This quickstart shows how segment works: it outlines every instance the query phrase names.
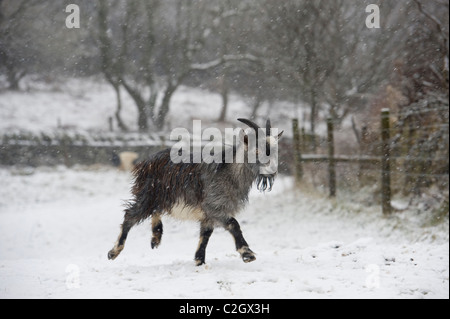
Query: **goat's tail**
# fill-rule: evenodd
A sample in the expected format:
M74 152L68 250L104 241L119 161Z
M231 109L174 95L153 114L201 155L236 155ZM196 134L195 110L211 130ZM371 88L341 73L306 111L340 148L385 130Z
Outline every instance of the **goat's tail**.
M151 165L152 164L148 161L142 161L136 165L132 171L133 179L134 177L134 183L132 189L132 194L136 196L143 189L145 185L145 181L148 179Z
M153 214L154 210L152 203L153 203L151 188L152 179L149 173L151 164L147 160L137 164L132 172L134 178L134 182L132 188L133 199L125 203L125 208L124 210L126 219L130 220L133 224L137 224L142 222Z

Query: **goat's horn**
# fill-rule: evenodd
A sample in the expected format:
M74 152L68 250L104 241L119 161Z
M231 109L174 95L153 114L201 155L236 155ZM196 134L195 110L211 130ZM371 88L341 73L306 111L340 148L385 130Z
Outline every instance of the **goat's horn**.
M271 136L271 122L269 118L266 123L266 136Z
M258 133L258 131L260 128L257 124L247 119L239 119L237 120L245 124L254 129L255 129L256 133Z

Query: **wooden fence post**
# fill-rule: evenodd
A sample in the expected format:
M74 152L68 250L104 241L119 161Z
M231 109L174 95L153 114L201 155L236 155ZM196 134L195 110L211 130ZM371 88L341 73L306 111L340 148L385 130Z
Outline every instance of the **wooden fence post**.
M329 161L328 165L329 179L329 183L330 197L335 197L336 195L336 170L335 161L334 138L334 126L333 119L328 117L327 122L327 135L328 153Z
M381 185L382 205L382 209L383 215L387 216L391 214L392 210L391 203L391 185L390 162L390 110L387 108L381 110L381 131L382 145L381 168L382 173L381 176Z
M293 132L294 154L295 164L295 178L297 182L301 181L303 174L302 162L301 153L301 143L300 136L299 123L298 119L294 119L292 120Z
M305 128L303 126L301 129L301 142L302 140L301 147L301 151L306 154L308 151L308 144L306 134Z

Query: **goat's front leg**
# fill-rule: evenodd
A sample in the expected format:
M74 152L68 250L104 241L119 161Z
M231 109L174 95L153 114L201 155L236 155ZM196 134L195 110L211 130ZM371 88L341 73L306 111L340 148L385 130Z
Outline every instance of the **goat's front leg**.
M210 223L203 221L201 222L200 233L200 238L197 250L195 256L195 261L197 266L199 266L205 264L205 258L206 248L210 237L213 232L214 228Z
M235 218L229 218L224 224L225 229L231 233L234 238L236 246L236 249L240 254L244 262L247 263L254 261L256 258L254 253L249 247L243 236L241 229L239 224Z

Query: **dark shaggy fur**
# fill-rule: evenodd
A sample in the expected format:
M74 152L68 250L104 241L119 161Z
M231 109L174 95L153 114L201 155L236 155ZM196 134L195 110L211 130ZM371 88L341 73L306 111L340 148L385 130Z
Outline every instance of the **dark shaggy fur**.
M259 175L259 163L251 164L246 160L242 163L204 163L173 163L170 157L170 148L156 154L149 159L137 165L133 172L134 176L134 184L132 188L133 199L127 204L121 233L115 246L108 254L108 259L115 259L123 249L129 230L135 225L151 217L153 234L151 244L152 248L158 247L161 241L163 230L161 215L168 214L180 218L197 220L201 223L200 240L195 258L197 265L205 263L205 252L208 241L215 226L222 226L231 233L235 239L236 247L245 262L254 261L255 257L242 235L239 224L234 217L244 206L248 201L248 194L252 186L256 181L261 190L271 189L274 176ZM238 151L235 147L224 151L223 156L225 160L225 152L233 152L233 159Z
M173 164L170 158L170 148L155 154L152 158L137 165L133 172L134 178L134 184L132 188L132 192L134 199L130 202L126 212L135 223L139 223L156 213L170 212L171 208L179 201L182 200L188 205L194 207L200 204L203 199L203 183L201 177L201 171L198 164Z
M154 214L170 213L174 205L181 203L188 207L194 208L199 207L205 212L205 218L213 222L220 222L224 216L235 215L240 208L248 201L248 192L257 178L257 168L247 164L187 163L173 163L170 158L170 150L168 149L155 154L152 158L137 165L133 172L135 181L132 190L134 198L128 205L126 212L134 223L139 223Z

